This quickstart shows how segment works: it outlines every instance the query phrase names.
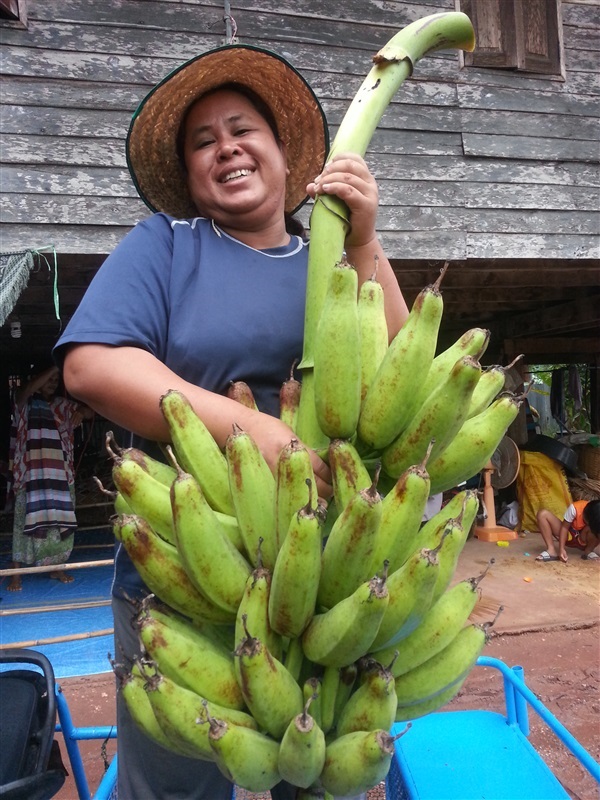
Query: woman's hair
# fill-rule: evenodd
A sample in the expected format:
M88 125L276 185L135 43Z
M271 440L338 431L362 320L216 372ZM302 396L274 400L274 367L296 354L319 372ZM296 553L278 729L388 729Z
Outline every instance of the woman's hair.
M588 525L591 531L595 536L600 537L600 499L589 501L584 508L582 514L584 522Z
M182 118L178 132L176 145L178 158L181 170L185 176L187 172L184 155L185 133L185 128L188 116L195 103L201 99L208 97L220 91L233 91L245 97L265 120L269 126L276 141L281 141L276 120L268 104L255 92L245 85L235 82L227 82L209 90L198 96L188 107ZM286 213L285 218L286 231L291 235L306 236L305 228L299 219Z

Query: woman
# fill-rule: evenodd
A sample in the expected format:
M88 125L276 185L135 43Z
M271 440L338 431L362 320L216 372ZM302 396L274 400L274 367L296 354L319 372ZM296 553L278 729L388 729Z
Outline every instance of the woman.
M53 366L35 373L28 382L17 390L14 398L12 452L12 488L14 492L13 567L58 565L67 562L73 547L75 530L77 526L75 515L75 482L73 458L73 432L90 410L56 394L59 386L59 370ZM64 583L73 582L73 577L62 569L49 572L50 577ZM14 574L8 585L8 591L19 591L23 588L21 575Z
M350 208L352 229L346 240L347 258L356 265L361 283L372 274L375 255L379 257L378 276L385 288L390 337L400 328L408 313L396 279L376 237L377 187L364 161L354 155L340 156L323 168L327 145L326 122L316 97L301 76L277 54L236 44L211 51L183 65L152 90L133 117L127 144L128 164L139 194L156 213L135 227L102 266L58 345L68 389L104 416L147 440L166 441L169 434L159 408L159 398L169 389L181 389L222 447L235 421L253 437L273 469L281 448L289 442L293 432L278 419L278 391L302 349L307 258L307 245L291 216L308 198L318 193L338 195ZM230 800L231 786L213 765L172 758L140 736L123 708L118 708L119 800L176 797ZM118 551L113 597L117 654L139 652L130 623L132 608L122 597L140 597L145 589L125 553ZM260 412L223 397L231 379L249 382ZM328 466L311 450L319 494L327 498L332 493ZM294 797L292 788L281 784L271 791L274 799Z

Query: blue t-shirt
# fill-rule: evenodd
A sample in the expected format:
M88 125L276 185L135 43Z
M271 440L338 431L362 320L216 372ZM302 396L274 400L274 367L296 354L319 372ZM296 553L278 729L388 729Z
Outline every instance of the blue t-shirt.
M263 251L256 250L229 236L208 219L180 220L158 213L137 224L103 263L56 346L57 359L62 359L67 344L92 343L139 347L148 351L187 381L223 395L232 380L245 380L251 387L260 410L277 416L279 412L279 391L294 362L302 356L306 277L308 254L306 241L294 236L288 245ZM115 587L134 595L143 584L118 551Z

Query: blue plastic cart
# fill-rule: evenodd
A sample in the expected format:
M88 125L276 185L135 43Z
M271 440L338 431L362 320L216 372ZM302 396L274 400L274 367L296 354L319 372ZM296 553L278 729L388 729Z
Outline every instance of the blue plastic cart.
M503 680L506 714L481 710L437 712L412 722L410 731L396 742L395 753L386 783L386 800L484 800L551 800L570 797L527 738L529 734L528 710L532 708L600 785L600 765L544 705L526 685L521 667L509 667L496 658L480 657L476 666L494 668L500 672ZM84 740L107 740L117 737L116 726L78 727L74 725L66 698L57 682L55 689L58 722L55 729L63 736L79 800L110 800L116 793L117 756L113 758L95 793L90 790L78 744ZM392 734L403 731L406 725L400 722L393 726Z

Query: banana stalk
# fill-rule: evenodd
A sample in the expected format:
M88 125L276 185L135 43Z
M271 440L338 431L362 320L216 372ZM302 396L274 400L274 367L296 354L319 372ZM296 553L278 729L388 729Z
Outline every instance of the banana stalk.
M473 27L468 17L462 12L447 12L427 16L403 28L373 58L374 64L355 96L346 113L331 147L329 159L338 153L351 152L364 156L373 134L393 96L403 82L411 75L418 60L429 53L442 49L461 49L472 51L475 45ZM321 196L315 201L310 218L311 243L308 266L303 356L299 367L302 371L303 387L299 408L297 434L310 446L319 449L323 447L323 435L316 423L314 411L314 383L306 377L312 375L316 327L320 317L330 272L343 254L345 237L349 229L348 210L345 204L335 197Z

